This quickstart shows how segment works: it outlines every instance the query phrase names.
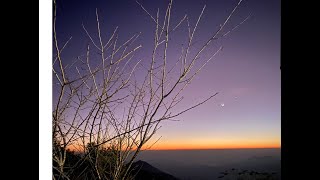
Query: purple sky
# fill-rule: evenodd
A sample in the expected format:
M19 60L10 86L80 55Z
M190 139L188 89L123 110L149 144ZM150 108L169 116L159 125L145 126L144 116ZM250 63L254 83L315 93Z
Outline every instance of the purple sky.
M164 122L156 137L162 137L155 147L160 148L207 148L239 146L248 147L258 147L281 146L281 83L280 60L280 1L274 0L244 0L227 26L228 29L240 22L250 14L251 18L225 38L210 46L213 50L218 45L223 45L224 49L209 63L184 92L185 99L177 109L182 109L200 101L216 92L220 92L217 96L205 104L182 115L178 118L180 122ZM87 0L67 1L57 0L58 7L57 26L59 40L65 42L72 35L72 39L65 51L64 58L69 64L76 57L85 53L86 46L89 41L82 27L82 22L90 32L95 32L95 9L98 8L102 29L107 35L105 39L109 38L115 27L119 25L119 41L123 41L137 32L143 32L137 42L143 44L143 48L136 54L147 60L151 55L153 38L154 24L134 0L97 0L93 1ZM195 35L196 43L195 48L201 46L217 29L218 25L222 23L238 1L234 0L173 0L172 24L176 24L186 13L190 16L191 24L194 24L205 3L207 5L203 18L200 22L198 31ZM175 39L168 56L175 57L186 36L186 23L176 33L172 35ZM161 13L163 13L168 1L140 0L139 2L155 16L158 6ZM209 49L208 53L212 53Z

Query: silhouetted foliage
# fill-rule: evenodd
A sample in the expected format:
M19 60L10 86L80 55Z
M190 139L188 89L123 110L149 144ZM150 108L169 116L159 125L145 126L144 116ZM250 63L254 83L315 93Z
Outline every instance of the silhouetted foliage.
M110 147L106 148L102 147L98 147L93 143L88 143L85 153L77 153L68 149L66 151L66 159L64 165L63 174L58 170L60 169L53 168L53 174L56 179L64 179L66 175L70 179L97 179L98 175L96 169L97 167L99 170L99 172L103 172L99 175L104 179L111 179L111 174L115 167L117 156L120 152L116 151L114 147ZM60 153L64 150L62 146L55 142L53 146L53 153ZM59 164L55 161L53 161L53 167L59 167Z
M120 152L116 150L113 146L106 148L101 147L97 148L94 143L88 143L85 153L78 153L67 149L66 152L67 153L63 171L63 174L57 169L53 168L53 174L55 179L67 179L66 176L70 179L81 180L93 180L98 179L98 175L95 168L99 168L99 172L103 172L100 175L102 179L113 179L111 173L114 172L115 165L117 162L117 157ZM131 179L144 180L148 179L159 180L179 180L171 175L163 172L154 167L147 163L142 161L137 162L133 163L130 169L130 174L127 179ZM58 143L54 143L53 149L55 153L63 152L63 148ZM53 167L58 167L57 161L53 161ZM126 164L123 172L123 174L128 167L128 165ZM97 166L94 165L97 164Z

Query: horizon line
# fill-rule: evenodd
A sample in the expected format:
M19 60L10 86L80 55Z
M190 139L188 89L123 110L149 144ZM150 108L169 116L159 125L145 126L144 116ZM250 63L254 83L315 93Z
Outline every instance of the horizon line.
M195 148L191 149L193 148L189 148L173 149L147 149L141 151L154 151L169 150L230 150L245 149L281 149L281 147L240 147L238 148Z
M197 148L193 149L189 148L182 149L184 148L178 149L144 149L140 151L187 151L191 150L189 151L196 150L236 150L253 149L281 149L281 147L241 147L237 148ZM68 149L72 151L78 151L73 149L74 150Z

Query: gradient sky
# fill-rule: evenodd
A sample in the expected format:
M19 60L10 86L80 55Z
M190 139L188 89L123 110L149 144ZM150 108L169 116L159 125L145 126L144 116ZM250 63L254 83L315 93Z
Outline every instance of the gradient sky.
M270 147L281 147L281 92L280 51L280 0L244 0L227 27L232 27L240 22L250 14L251 18L217 44L225 46L223 50L214 60L209 63L192 83L184 92L185 99L178 109L187 107L219 91L218 96L203 105L184 114L179 117L180 122L163 122L162 127L156 135L155 139L161 136L161 140L152 148L157 149L188 149ZM95 9L98 8L102 29L109 37L115 27L119 25L119 40L127 39L137 32L142 32L139 42L143 44L143 49L138 52L138 56L146 58L151 57L153 37L154 24L134 0L70 0L66 1L57 0L58 8L57 25L58 37L63 43L72 36L63 58L70 62L77 56L85 53L86 46L89 41L82 27L82 22L90 32L95 32ZM199 30L195 36L196 42L195 47L200 46L217 28L223 21L238 1L234 0L173 0L172 24L175 24L187 13L191 19L191 23L194 24L205 3L207 5L204 16L199 25ZM154 15L159 6L160 12L164 13L168 1L140 0L139 2ZM180 32L173 35L178 41L185 37L186 26L182 26ZM175 48L179 48L177 44L168 55L175 56Z

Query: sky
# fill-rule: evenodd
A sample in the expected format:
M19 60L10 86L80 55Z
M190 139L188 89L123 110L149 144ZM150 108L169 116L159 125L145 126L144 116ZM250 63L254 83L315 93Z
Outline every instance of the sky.
M281 82L280 59L280 0L244 0L226 26L227 30L233 27L250 15L249 19L221 40L210 46L211 50L204 53L204 57L213 52L214 48L221 45L225 48L210 62L183 92L184 100L177 108L177 110L186 108L208 97L216 92L220 92L217 96L204 104L181 115L178 122L165 121L155 136L155 139L162 138L151 149L204 149L227 148L260 148L281 147ZM90 41L82 28L83 23L89 32L95 32L96 24L95 10L98 9L102 32L106 40L118 25L119 34L119 41L124 41L137 32L141 32L140 38L137 40L137 44L143 44L143 48L137 53L137 57L147 59L151 57L154 28L154 24L150 18L134 0L70 0L66 1L57 0L58 7L57 12L57 36L61 42L66 42L72 35L72 39L63 53L66 63L72 63L74 58L85 53L86 46ZM190 18L191 24L195 24L197 18L206 3L206 8L202 19L199 24L199 30L195 35L196 41L193 48L199 48L217 29L238 2L237 0L173 0L172 24L177 24L186 12ZM186 36L186 24L184 23L177 32L172 35L175 39L171 49L168 53L168 57L176 57ZM154 17L158 7L163 15L168 1L139 0L139 1ZM53 98L57 97L54 86L53 91Z

